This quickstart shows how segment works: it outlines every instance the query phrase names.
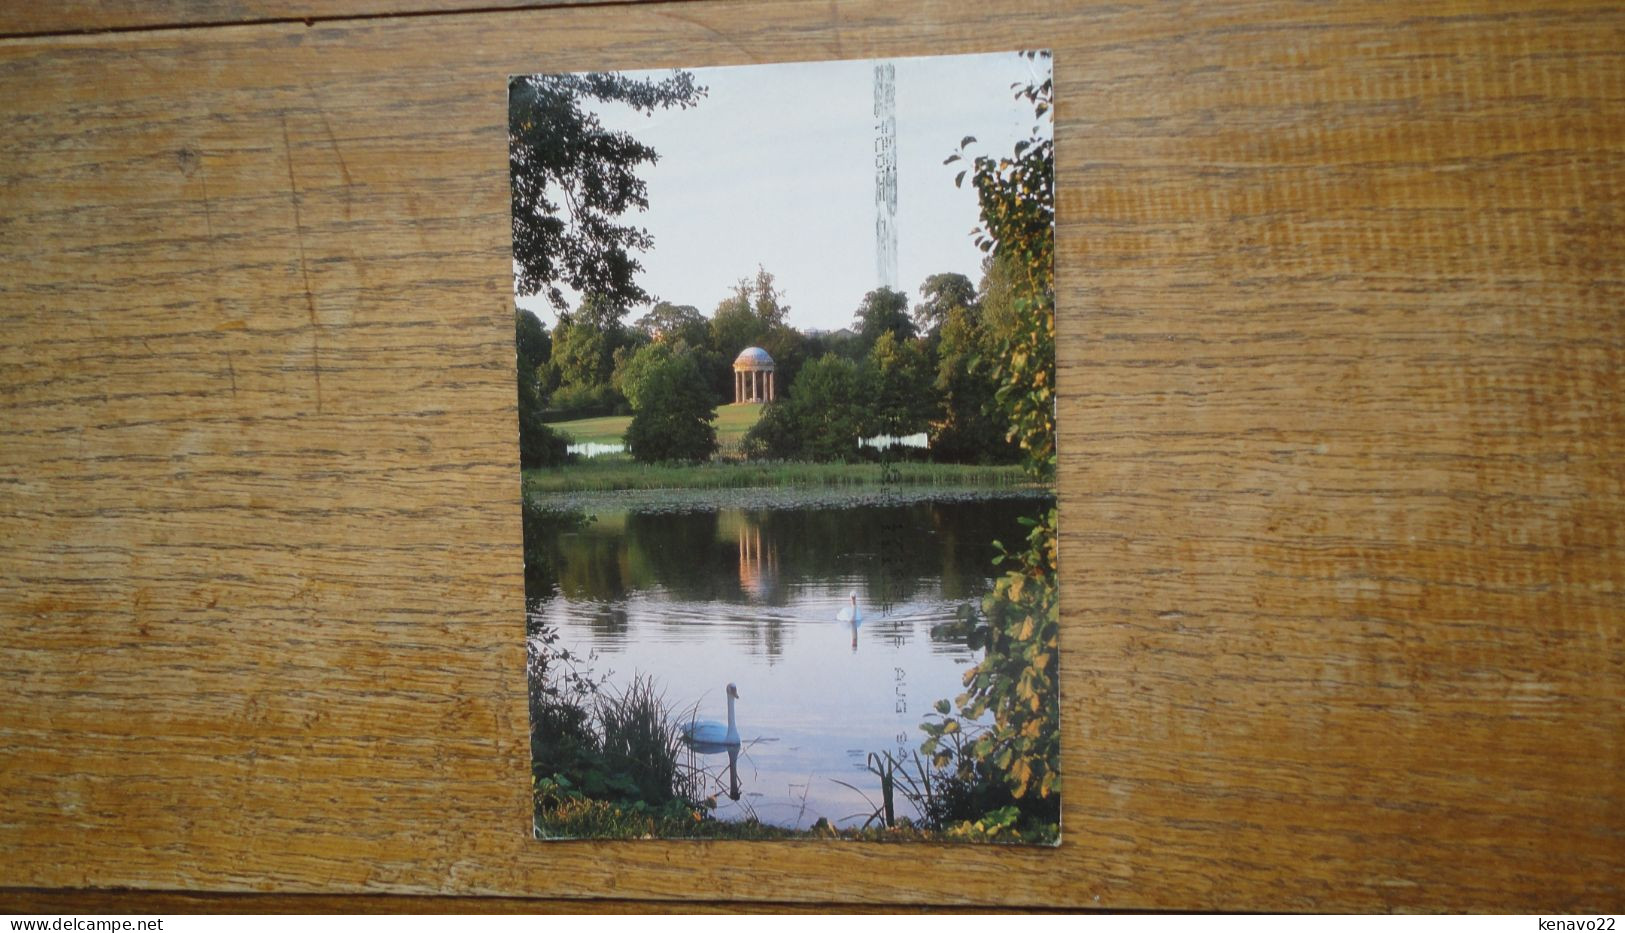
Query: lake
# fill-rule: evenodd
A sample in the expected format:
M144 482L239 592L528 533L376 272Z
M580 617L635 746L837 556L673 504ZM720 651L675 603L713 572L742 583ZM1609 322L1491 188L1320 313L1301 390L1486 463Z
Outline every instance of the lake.
M910 757L924 737L918 727L936 700L958 696L965 671L980 658L957 637L932 637L932 627L954 621L958 606L978 600L991 586L995 539L1014 547L1026 537L1018 518L1038 516L1054 502L1049 496L1002 494L991 498L914 501L857 507L714 508L685 511L601 511L586 527L544 533L545 569L530 576L528 606L530 631L552 628L561 647L585 658L585 666L617 690L638 674L654 676L668 703L705 719L726 720L726 684L738 685L737 720L743 744L731 771L728 754L693 755L692 762L710 772L722 819L755 818L774 825L807 829L822 816L839 826L860 826L880 803L879 779L864 769L870 752ZM854 592L863 617L857 625L836 620ZM898 815L913 813L900 797Z

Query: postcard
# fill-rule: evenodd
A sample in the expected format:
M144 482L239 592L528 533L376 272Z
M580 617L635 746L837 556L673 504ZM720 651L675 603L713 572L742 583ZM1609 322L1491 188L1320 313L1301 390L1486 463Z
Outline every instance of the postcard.
M1053 90L1048 52L1009 53L646 71L514 75L509 85L517 378L535 835L540 839L621 838L820 839L1055 844L1060 835L1059 592L1056 571Z

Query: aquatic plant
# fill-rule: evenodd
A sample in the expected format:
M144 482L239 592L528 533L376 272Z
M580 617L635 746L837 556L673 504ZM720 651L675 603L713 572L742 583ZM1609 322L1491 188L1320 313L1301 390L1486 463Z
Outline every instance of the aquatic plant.
M602 766L606 773L605 784L614 795L657 805L677 800L690 801L696 794L696 775L682 764L681 724L688 718L666 704L652 677L639 675L619 694L599 694L595 709L601 740Z

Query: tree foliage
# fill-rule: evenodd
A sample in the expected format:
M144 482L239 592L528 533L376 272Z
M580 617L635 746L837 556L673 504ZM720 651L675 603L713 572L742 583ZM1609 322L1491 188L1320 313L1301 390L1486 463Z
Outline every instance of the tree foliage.
M752 305L756 316L766 331L786 327L790 307L781 301L781 295L775 285L773 275L760 266L751 289Z
M984 658L965 675L966 692L957 699L957 717L945 702L937 707L942 719L922 726L929 736L921 749L939 766L958 765L962 770L989 763L1018 800L1038 798L1035 808L1048 814L1047 800L1060 791L1059 669L1058 660L1059 609L1056 567L1055 508L1039 518L1024 520L1030 530L1025 550L1001 553L1000 561L1008 570L995 580L994 591L982 600L980 614L970 605L961 610L972 627L968 645L985 650ZM972 742L960 749L957 763L943 740L950 734L971 731L970 722L991 711L994 725L978 733Z
M528 310L515 307L516 347L520 368L534 374L547 363L551 355L551 342L546 327L534 313Z
M521 465L525 467L553 466L564 462L567 445L564 438L546 426L542 419L545 385L542 380L542 373L549 360L550 343L545 328L534 315L521 309L515 310L519 437Z
M654 371L675 355L671 345L663 342L646 344L627 357L623 365L617 367L614 379L614 386L626 399L634 412L640 411L645 395L645 387Z
M1054 237L1053 137L1035 125L1031 137L1016 143L1011 156L998 158L979 154L955 180L961 184L969 173L980 204L981 224L973 234L980 249L1008 265L1011 275L1016 326L1003 338L992 360L992 373L999 387L994 398L1009 420L1009 437L1023 448L1027 465L1037 477L1053 478L1056 463L1053 259ZM1039 83L1018 88L1016 96L1033 104L1035 118L1042 118L1052 107L1053 79L1047 78ZM974 138L967 137L948 162L958 161Z
M735 287L733 293L722 300L714 311L709 323L711 345L724 354L736 355L747 347L757 344L767 330L756 315L753 305L751 285L742 280Z
M932 424L930 446L934 457L957 462L1014 463L1020 458L1020 448L1007 439L1003 418L995 413L995 387L982 360L991 353L993 340L976 306L952 309L936 331L937 363L932 391L938 405L937 417Z
M963 274L950 272L930 275L920 287L921 303L914 306L913 319L918 331L923 334L936 331L953 311L974 307L976 300L976 289L970 279Z
M625 434L628 451L640 462L699 461L710 458L717 450L716 432L712 422L716 415L714 398L706 379L691 355L683 354L656 363L641 382L640 404Z
M882 334L891 333L902 340L914 337L917 331L910 315L907 294L885 287L869 291L855 313L854 322L864 347L872 347Z
M611 334L590 325L562 319L555 331L551 366L556 370L560 385L577 389L590 388L608 384L613 370L613 354L616 347Z
M791 385L808 358L808 339L798 330L786 324L773 327L756 343L774 359L776 385L781 391Z
M706 345L708 337L708 323L698 309L690 305L677 305L661 300L636 322L637 327L655 341L671 344L681 341L691 347L700 347Z
M735 355L747 347L763 345L770 335L792 330L786 322L790 307L783 303L771 273L760 266L754 279L742 279L737 282L732 293L719 304L712 317L710 324L712 346L720 352Z
M986 649L982 661L965 675L966 692L957 699L957 716L945 701L937 706L938 720L923 725L929 737L921 748L940 767L953 765L961 776L991 769L1033 817L1050 818L1060 786L1056 509L1051 507L1042 517L1025 520L1030 529L1025 549L1004 553L1000 561L1005 570L979 608L967 606L962 610L972 627L971 644ZM1055 468L1053 238L1053 151L1051 139L1036 126L1032 138L1017 143L1011 157L976 156L969 172L978 194L983 224L976 234L981 247L1012 273L1011 326L992 353L996 404L1010 421L1009 437L1022 449L1024 464L1035 477L1053 478ZM1051 108L1052 81L1018 89L1040 118ZM954 753L947 740L969 732L969 722L991 711L994 723Z
M623 213L648 207L646 184L636 174L641 166L657 162L658 153L626 132L607 129L584 104L591 101L625 104L647 115L658 109L694 107L705 93L689 73L679 71L662 80L632 78L612 73L530 75L511 78L509 93L509 130L514 264L517 290L520 294L542 293L561 311L567 307L561 283L580 293L597 293L619 312L649 299L634 277L642 268L632 254L650 249L652 239L646 230L617 222Z
M870 416L865 427L866 433L906 436L926 431L936 408L932 390L934 379L925 349L918 340L899 339L893 331L884 331L871 349L868 364L870 372L869 399Z
M871 394L872 384L865 371L852 361L829 355L805 364L787 391L785 399L767 404L758 422L747 434L742 444L748 457L769 459L855 460L859 453L858 442L868 427L872 416L866 400Z

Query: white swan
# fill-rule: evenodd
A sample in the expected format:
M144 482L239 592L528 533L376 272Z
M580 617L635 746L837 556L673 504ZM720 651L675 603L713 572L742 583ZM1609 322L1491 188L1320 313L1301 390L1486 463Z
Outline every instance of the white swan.
M850 606L841 609L837 615L838 621L856 624L863 621L862 613L857 601L857 594L855 590L849 594Z
M726 726L720 722L712 720L690 721L682 726L683 738L692 745L704 745L738 747L741 743L735 716L735 701L739 695L735 684L729 683L726 688L728 716Z

